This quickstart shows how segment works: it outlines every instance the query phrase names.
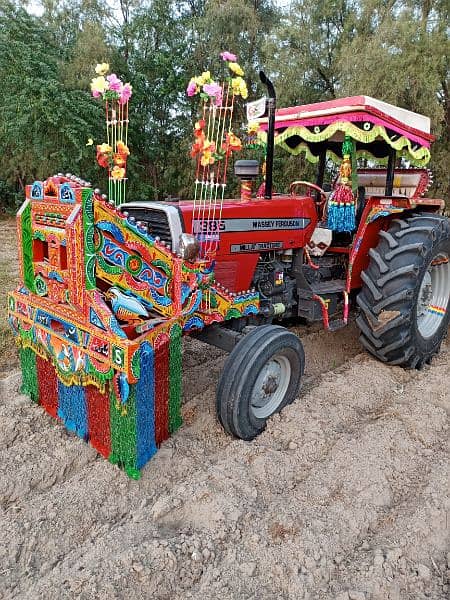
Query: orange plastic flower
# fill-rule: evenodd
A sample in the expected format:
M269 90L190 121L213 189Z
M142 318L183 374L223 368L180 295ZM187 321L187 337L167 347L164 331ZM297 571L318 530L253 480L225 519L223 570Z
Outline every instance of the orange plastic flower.
M118 141L116 147L117 145L117 152L124 155L128 156L130 153L128 146L122 141Z
M226 139L224 144L222 146L223 150L225 150L227 154L231 154L231 152L240 151L242 148L242 143L240 139L232 132L228 132L226 135Z

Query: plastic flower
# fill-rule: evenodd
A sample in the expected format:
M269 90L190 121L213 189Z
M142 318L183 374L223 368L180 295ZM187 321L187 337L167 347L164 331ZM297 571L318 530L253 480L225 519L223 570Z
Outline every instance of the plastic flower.
M253 122L248 123L248 125L247 130L249 134L254 134L258 132L259 126L258 122L253 121Z
M238 57L234 54L227 51L223 51L225 52L220 53L221 58L225 61L230 61L234 63L236 62L237 58Z
M103 75L92 79L91 84L91 88L92 94L94 97L98 97L106 92L109 88L109 84Z
M243 76L244 74L244 72L238 63L234 62L230 62L229 61L228 66L232 72L239 76Z
M122 105L127 103L131 97L132 95L132 87L129 83L125 83L122 87L119 93L120 93L119 100L118 98L118 103Z
M215 98L215 102L214 102L216 106L221 106L222 102L222 95L223 97L222 87L218 84L213 82L203 85L203 92L211 98Z
M130 153L128 146L122 141L120 139L117 143L117 149L118 153L128 156Z
M113 168L111 171L111 177L114 179L123 179L125 175L125 169L116 165Z
M110 164L110 159L112 151L112 147L106 143L100 144L102 145L97 145L96 150L97 148L97 155L96 157L98 165L104 168L109 168Z
M205 126L205 121L202 119L201 119L195 123L194 128L194 135L197 137L199 137L203 135L203 131Z
M189 83L186 89L186 92L189 97L191 97L197 94L199 90L199 88L194 78L192 78Z
M99 63L101 64L97 64L95 68L95 72L99 75L104 75L108 72L109 68L109 64L107 63Z
M112 148L109 144L105 143L104 143L100 145L97 145L97 151L104 154L106 153L110 153L112 152Z
M126 155L124 155L120 153L115 153L114 156L114 164L119 167L125 167L126 163L126 159L127 159Z
M222 146L222 148L228 156L233 152L238 151L242 149L242 142L234 133L230 131L230 132L226 133L226 137L225 142Z
M241 96L244 100L247 99L248 95L248 91L247 86L244 80L243 79L240 85L240 94Z
M199 78L198 78L201 83L200 84L200 85L204 85L205 83L209 83L212 81L210 71L207 71L203 72Z
M233 93L236 95L240 95L245 100L248 96L248 92L246 84L242 77L235 77L237 78L232 78L231 82Z
M215 163L215 158L213 154L215 151L215 144L209 141L210 140L205 140L203 146L202 156L200 161L202 166L207 166Z
M109 75L106 78L109 83L109 90L113 91L120 92L123 86L123 82L118 78L116 74L113 73Z

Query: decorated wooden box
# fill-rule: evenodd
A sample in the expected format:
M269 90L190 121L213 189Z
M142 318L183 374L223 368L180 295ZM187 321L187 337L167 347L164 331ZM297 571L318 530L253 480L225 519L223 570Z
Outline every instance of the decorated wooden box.
M213 262L206 259L184 260L104 199L81 179L59 175L26 187L26 199L17 216L19 248L20 285L9 297L9 321L19 344L23 378L22 390L54 417L61 420L67 428L89 442L101 454L124 469L132 477L138 478L141 469L156 451L158 446L181 426L181 349L182 335L228 318L257 312L258 296L254 293L231 295L214 281Z

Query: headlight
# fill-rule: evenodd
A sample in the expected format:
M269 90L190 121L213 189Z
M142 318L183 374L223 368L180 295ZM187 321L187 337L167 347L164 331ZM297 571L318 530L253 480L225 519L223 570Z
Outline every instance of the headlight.
M197 258L200 250L200 246L199 242L195 236L191 234L187 233L181 233L179 240L179 250L182 258L186 260L193 261Z

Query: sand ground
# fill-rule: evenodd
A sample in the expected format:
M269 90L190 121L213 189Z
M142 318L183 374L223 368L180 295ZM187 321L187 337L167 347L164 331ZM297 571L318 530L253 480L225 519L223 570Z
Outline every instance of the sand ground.
M75 598L87 599L256 600L443 600L449 596L450 552L449 418L450 408L450 345L446 345L431 366L419 372L384 366L361 351L354 325L333 334L303 329L296 330L303 339L308 367L301 397L271 420L266 431L252 443L237 441L226 435L215 420L214 391L226 355L191 339L184 345L184 425L160 450L144 469L141 481L132 481L18 392L20 378L12 350L0 382L0 598L52 599ZM2 247L0 261L12 255Z

